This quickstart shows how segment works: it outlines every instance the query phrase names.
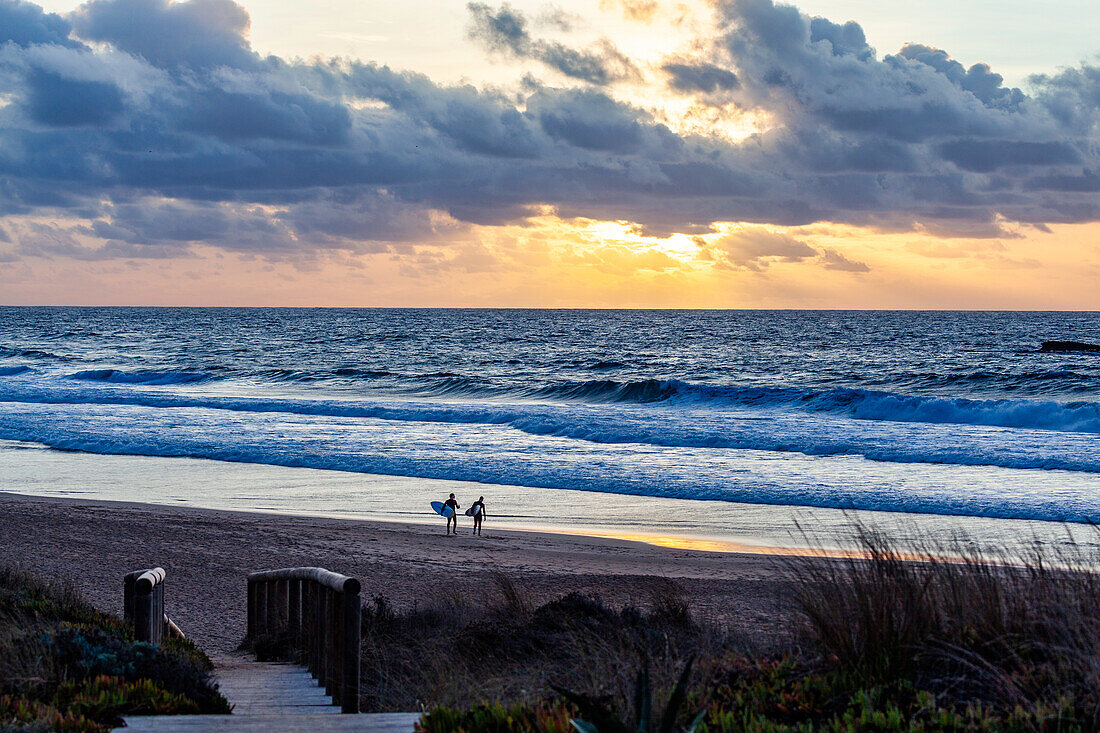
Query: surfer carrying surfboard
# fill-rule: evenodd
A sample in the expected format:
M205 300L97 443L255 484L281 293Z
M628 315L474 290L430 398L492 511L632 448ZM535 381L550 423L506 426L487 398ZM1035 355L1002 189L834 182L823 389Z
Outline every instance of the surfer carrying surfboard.
M482 495L466 512L474 518L474 528L473 533L479 536L481 535L482 520L485 515L484 498Z
M453 523L453 531L456 536L457 534L457 510L460 508L456 500L454 493L450 493L448 500L444 504L445 507L450 507L451 511L450 513L446 515L447 523L447 534L450 535L452 528L452 521Z

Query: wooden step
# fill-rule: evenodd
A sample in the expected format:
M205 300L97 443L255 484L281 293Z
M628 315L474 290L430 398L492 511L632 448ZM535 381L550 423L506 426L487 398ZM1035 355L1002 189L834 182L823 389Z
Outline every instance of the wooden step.
M126 728L116 729L127 733L198 733L206 731L230 733L319 733L347 731L365 731L371 733L412 733L420 714L406 713L344 715L294 714L282 713L271 715L239 715L137 716L125 718Z
M133 733L196 733L204 731L224 731L228 733L324 733L328 731L369 731L375 733L412 733L419 714L405 713L343 715L305 668L285 663L263 663L240 653L214 658L215 676L221 692L233 707L233 715L135 716L125 718L126 727L118 730Z

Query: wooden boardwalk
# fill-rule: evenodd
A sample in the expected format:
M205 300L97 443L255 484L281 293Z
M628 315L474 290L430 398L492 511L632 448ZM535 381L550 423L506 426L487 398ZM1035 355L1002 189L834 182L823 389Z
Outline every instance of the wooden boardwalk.
M369 731L373 733L411 733L420 714L412 713L343 715L305 668L290 664L262 663L244 655L228 655L215 659L216 675L221 692L234 707L232 715L205 716L137 716L125 718L126 728L120 730L136 733L188 733L204 731L224 731L228 733L267 733L288 732L323 733L327 731Z

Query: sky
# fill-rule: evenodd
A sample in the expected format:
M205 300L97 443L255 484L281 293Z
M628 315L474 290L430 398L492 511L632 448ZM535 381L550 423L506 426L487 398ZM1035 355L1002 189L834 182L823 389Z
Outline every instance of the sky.
M1100 309L1100 101L1100 5L1093 0L926 0L803 0L797 7L767 0L602 0L430 2L168 0L0 1L0 304L176 305Z

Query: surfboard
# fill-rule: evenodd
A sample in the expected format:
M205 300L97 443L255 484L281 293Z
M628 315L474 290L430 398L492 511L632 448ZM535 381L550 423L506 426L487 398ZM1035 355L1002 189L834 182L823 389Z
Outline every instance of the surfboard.
M481 507L476 505L468 508L464 513L468 516L475 516L481 512Z
M451 507L446 505L442 502L436 501L432 501L431 504L432 509L438 514L446 518L450 517L455 512Z

